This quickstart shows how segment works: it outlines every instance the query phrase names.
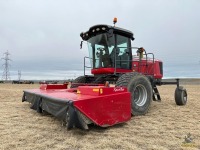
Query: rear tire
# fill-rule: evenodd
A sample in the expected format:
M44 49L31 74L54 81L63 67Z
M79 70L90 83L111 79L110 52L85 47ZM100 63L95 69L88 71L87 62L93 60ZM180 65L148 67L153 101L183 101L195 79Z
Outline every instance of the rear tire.
M75 83L86 83L86 80L85 76L80 76L76 78L72 83L71 88L76 88L80 85L76 84L72 84Z
M182 106L180 105L185 105L187 102L187 93L186 89L184 89L181 85L178 89L178 86L175 91L175 100L176 104Z
M128 73L124 74L120 77L116 83L116 86L125 86L131 94L131 109L132 115L136 115L135 116L139 115L143 115L147 113L149 109L152 99L152 87L147 77L141 74L136 72L131 72L133 73Z

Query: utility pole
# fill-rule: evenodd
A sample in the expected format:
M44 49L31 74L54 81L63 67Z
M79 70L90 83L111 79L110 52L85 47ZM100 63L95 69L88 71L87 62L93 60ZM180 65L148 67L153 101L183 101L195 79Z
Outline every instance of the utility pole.
M6 81L10 79L9 67L10 67L9 61L11 61L11 59L9 57L10 54L7 49L7 52L4 53L4 57L0 59L3 59L4 60L4 64L2 65L4 68L3 75L2 76L2 80L5 80Z
M18 81L22 80L21 79L21 72L22 71L18 70Z

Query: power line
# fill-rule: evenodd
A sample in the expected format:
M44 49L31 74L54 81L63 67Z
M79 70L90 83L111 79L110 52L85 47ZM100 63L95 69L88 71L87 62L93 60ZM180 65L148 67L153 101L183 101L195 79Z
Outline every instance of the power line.
M10 54L7 49L7 52L4 53L4 57L2 58L1 59L5 61L3 65L1 65L5 68L4 69L2 77L2 80L6 80L6 81L10 79L10 75L9 70L10 64L9 63L11 60L9 57Z

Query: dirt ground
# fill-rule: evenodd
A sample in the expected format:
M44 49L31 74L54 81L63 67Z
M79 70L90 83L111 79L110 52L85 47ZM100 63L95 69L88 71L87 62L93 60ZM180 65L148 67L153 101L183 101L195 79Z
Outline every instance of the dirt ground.
M39 84L31 85L22 85L0 84L0 149L4 150L13 149L58 149L64 150L95 149L122 149L129 150L127 149L147 150L151 149L164 150L187 149L185 150L200 149L200 84L194 85L184 85L188 92L188 102L186 106L176 106L174 99L174 95L175 85L159 87L162 99L162 102L152 102L152 103L149 113L144 116L133 117L129 122L107 128L103 128L92 126L89 131L85 131L78 129L73 129L68 131L65 127L61 125L61 121L50 115L42 115L29 108L30 104L26 102L22 103L21 98L23 93L23 89L38 88ZM192 143L184 143L185 137L190 132L192 139Z

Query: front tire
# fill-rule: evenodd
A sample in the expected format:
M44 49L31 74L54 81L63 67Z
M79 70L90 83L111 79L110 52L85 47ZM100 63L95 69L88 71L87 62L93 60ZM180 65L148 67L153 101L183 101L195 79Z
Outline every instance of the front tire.
M152 87L147 77L139 73L135 72L131 73L128 73L124 74L120 77L116 83L116 86L126 86L128 90L131 94L131 105L132 111L131 109L132 115L143 115L147 113L149 109L152 99Z
M185 89L181 86L179 87L177 87L175 91L175 95L173 96L175 96L175 100L176 104L181 106L182 105L186 105L187 101L187 93L186 89Z

